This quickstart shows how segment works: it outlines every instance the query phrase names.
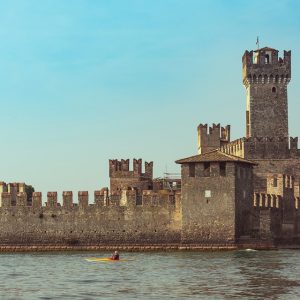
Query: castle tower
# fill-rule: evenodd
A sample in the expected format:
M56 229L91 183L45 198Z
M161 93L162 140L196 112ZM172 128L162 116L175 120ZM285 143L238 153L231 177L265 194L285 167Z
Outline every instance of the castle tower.
M246 120L246 137L272 137L288 139L288 117L287 94L287 86L291 78L291 51L284 51L284 58L278 58L278 50L269 47L265 47L254 51L245 51L243 58L243 83L246 89L247 97Z
M130 163L129 159L124 160L124 159L120 160L114 159L109 161L110 190L112 192L120 191L126 189L134 189L140 192L143 190L151 190L153 187L153 162L145 162L145 173L142 172L142 159L133 159L133 171L129 167Z
M220 124L213 124L209 129L207 124L201 124L197 127L198 145L198 154L202 154L219 148L225 145L229 142L230 142L230 125L224 126L226 127L221 127Z

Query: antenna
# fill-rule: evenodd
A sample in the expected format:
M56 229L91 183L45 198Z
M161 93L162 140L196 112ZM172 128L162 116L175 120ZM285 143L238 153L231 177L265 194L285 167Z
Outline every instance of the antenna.
M256 44L258 48L259 51L259 36L257 36Z

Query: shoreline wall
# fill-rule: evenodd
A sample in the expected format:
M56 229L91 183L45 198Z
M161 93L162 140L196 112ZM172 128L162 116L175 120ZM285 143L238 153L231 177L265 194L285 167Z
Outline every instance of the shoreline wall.
M164 191L155 192L151 191L144 191L142 197L142 205L136 205L138 196L135 191L124 191L120 194L108 196L105 191L95 191L95 201L92 205L88 203L88 192L78 192L78 204L74 204L71 192L63 192L63 206L57 202L57 192L48 192L46 205L42 206L41 193L34 193L31 206L27 206L26 193L18 193L16 206L11 206L11 195L7 193L1 193L0 222L0 245L22 245L26 246L35 245L82 246L109 244L147 244L180 243L181 237L181 217L180 194L174 194Z

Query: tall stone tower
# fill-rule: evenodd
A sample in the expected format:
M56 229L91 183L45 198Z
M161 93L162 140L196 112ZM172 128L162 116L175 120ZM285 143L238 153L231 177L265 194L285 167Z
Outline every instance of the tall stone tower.
M274 138L288 139L288 116L287 93L287 86L291 78L291 51L284 51L284 58L278 58L278 50L267 47L252 51L245 51L242 61L243 63L243 83L246 89L247 97L246 120L246 137L263 138L263 137Z

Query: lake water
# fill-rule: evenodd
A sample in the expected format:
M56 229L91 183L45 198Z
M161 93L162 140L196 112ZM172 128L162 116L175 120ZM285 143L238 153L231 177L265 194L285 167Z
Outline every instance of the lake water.
M122 258L133 259L127 262L89 262L84 259L90 257L106 257L110 254L106 252L98 253L85 252L75 253L34 253L0 254L0 299L233 299L300 299L300 251L286 250L278 251L255 251L251 252L243 251L221 252L159 252L137 253L121 253Z

